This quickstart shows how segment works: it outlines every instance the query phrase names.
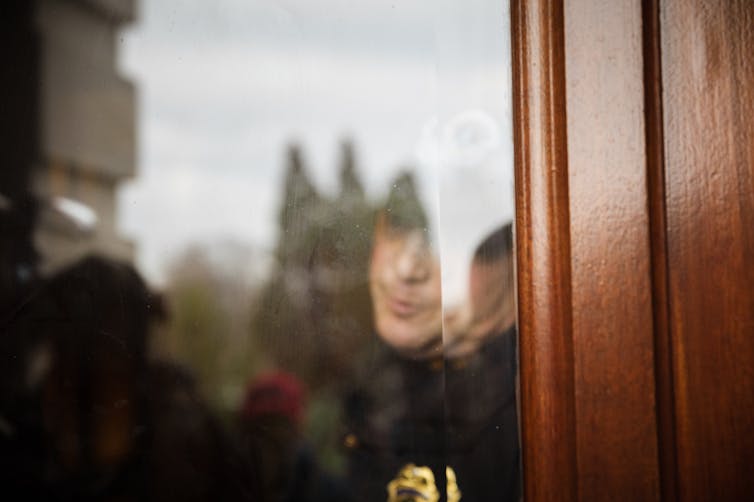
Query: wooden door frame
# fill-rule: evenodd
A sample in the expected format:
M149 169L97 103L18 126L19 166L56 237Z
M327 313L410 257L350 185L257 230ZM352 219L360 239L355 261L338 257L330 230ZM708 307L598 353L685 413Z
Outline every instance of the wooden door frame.
M525 500L575 500L577 493L573 361L571 321L570 245L565 94L564 22L562 1L520 1L512 0L511 5L511 41L513 68L513 119L518 311L521 413L521 439ZM542 484L538 479L554 480Z
M656 0L511 0L515 174L515 196L522 451L525 500L658 500L662 491L671 499L666 466L672 466L668 429L673 423L662 404L673 386L663 378L667 354L663 336L655 339L654 332L666 319L663 309L664 268L657 261L663 259L664 226L657 14Z

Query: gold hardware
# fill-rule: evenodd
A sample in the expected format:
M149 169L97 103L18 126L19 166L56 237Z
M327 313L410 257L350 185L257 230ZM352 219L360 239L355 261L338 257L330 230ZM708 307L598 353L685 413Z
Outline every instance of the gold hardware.
M420 466L410 463L403 467L396 478L387 485L388 497L387 502L438 502L440 497L435 482L435 478L430 468L424 466Z

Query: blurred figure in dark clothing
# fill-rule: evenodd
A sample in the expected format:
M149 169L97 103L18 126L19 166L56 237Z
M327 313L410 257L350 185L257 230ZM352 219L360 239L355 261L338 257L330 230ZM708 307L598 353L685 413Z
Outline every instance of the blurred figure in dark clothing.
M267 500L262 497L257 480L259 476L256 466L250 463L239 445L235 444L201 398L193 378L186 370L176 365L165 363L152 363L148 371L150 383L149 404L151 419L151 448L148 454L149 500L182 501L207 501L211 500L250 501Z
M360 364L361 371L345 401L346 434L343 441L348 451L350 486L357 500L380 502L440 501L457 502L517 501L519 497L519 455L515 392L516 370L516 346L511 226L507 225L490 234L478 247L471 265L467 322L450 341L444 339L439 264L426 231L427 219L414 192L410 176L397 179L385 207L377 216L369 279L375 318L375 350Z
M512 232L511 224L506 224L494 231L479 244L474 255L469 276L469 296L470 318L461 341L451 348L452 355L446 355L445 388L448 465L454 467L464 502L496 500L518 502L520 494L520 456L516 399L517 359L515 319L515 290L514 286Z
M257 378L250 384L240 411L239 427L241 432L245 449L259 467L260 481L263 491L263 501L284 501L292 481L295 459L301 439L300 431L304 406L304 392L301 383L292 375L280 372L263 375Z
M357 365L358 373L345 400L344 416L346 428L344 442L348 456L348 481L355 500L383 502L388 498L388 485L396 486L395 492L404 496L418 490L415 500L437 500L433 494L444 497L446 485L446 474L441 282L438 257L428 230L428 218L418 197L412 175L403 173L394 181L384 208L377 213L369 273L370 291L374 314L374 349Z
M306 407L304 387L294 375L282 372L275 372L259 376L250 383L240 412L239 426L245 447L258 469L263 493L262 500L273 502L336 502L349 500L343 485L320 468L313 453L302 437L302 428Z
M193 383L182 370L148 360L147 343L151 323L164 315L162 304L149 290L131 266L100 258L88 257L39 284L24 303L3 323L0 335L0 408L2 444L0 463L7 468L0 472L7 499L88 500L253 500L253 471L245 465L203 403L197 398Z

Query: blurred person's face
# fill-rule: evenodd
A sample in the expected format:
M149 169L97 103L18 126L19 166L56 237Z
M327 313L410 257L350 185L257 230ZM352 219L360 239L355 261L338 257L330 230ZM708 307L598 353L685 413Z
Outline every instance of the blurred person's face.
M469 334L473 339L481 340L502 332L513 324L515 314L514 305L512 259L510 255L490 263L474 263L471 268L470 279L471 325L469 329Z
M419 356L430 355L441 346L442 316L441 288L439 262L431 250L424 233L421 229L406 230L390 228L382 218L377 224L369 273L370 287L377 333L387 343L401 352Z
M479 349L487 340L502 333L515 323L515 303L513 281L512 256L505 256L498 260L486 263L476 261L472 263L469 275L469 296L466 303L445 313L445 355L452 358L469 355Z

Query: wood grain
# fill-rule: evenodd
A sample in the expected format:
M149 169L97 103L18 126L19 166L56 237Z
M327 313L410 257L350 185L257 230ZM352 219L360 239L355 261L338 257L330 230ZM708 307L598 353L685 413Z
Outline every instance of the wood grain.
M662 0L661 4L662 68L670 321L675 389L675 411L677 430L678 492L680 500L754 500L754 476L750 475L754 461L754 280L754 86L754 3L747 0Z
M517 271L520 347L522 442L524 499L533 500L577 500L576 430L575 425L571 315L569 213L565 103L564 42L562 2L555 0L512 0L512 28L515 174L516 186Z
M642 0L643 28L643 47L645 90L644 94L645 130L647 161L647 175L649 219L651 242L652 293L655 351L655 382L658 446L660 474L660 493L663 501L677 501L677 465L676 456L674 390L671 340L669 334L669 319L667 263L667 224L666 219L661 78L662 74L660 41L659 0Z
M579 492L579 500L659 500L659 473L655 416L653 316L644 114L644 79L641 2L637 0L574 0L565 3L568 149L571 234L573 327Z

